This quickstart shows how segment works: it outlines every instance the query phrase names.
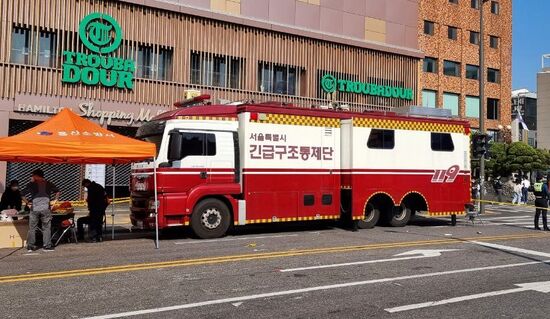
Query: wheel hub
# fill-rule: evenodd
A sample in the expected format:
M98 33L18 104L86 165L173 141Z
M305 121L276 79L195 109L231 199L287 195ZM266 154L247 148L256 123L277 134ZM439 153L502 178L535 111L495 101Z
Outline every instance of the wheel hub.
M209 229L214 229L218 227L221 223L221 219L222 219L220 211L215 208L210 208L203 212L201 216L201 222L203 226Z

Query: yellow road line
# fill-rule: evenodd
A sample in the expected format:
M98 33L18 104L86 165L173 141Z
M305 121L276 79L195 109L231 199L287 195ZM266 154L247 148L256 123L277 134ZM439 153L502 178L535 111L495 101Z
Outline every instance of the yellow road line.
M200 265L206 265L241 261L245 261L269 259L318 254L353 252L367 250L397 248L434 245L453 244L474 240L483 241L494 241L539 238L550 238L550 235L542 234L518 234L516 235L509 235L478 237L464 238L453 238L432 240L401 242L386 243L363 245L320 248L285 251L255 254L233 255L193 259L158 262L132 264L94 268L78 269L64 271L14 275L4 276L0 276L0 283L4 283L30 281L83 276L156 269Z

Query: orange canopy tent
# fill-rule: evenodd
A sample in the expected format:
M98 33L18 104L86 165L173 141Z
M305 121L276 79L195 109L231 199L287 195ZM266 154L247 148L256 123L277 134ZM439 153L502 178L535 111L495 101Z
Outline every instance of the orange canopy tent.
M114 165L155 158L156 154L156 148L155 144L134 139L109 131L97 124L82 118L66 107L53 117L35 127L14 136L0 138L0 161L81 164L113 164L113 198L115 197L114 190L115 170ZM114 205L112 205L112 236L114 239ZM157 196L156 191L156 173L155 176L155 200ZM158 249L158 229L156 244Z
M123 164L155 157L156 149L154 144L133 139L107 130L95 123L80 117L66 107L55 116L35 127L14 136L0 138L0 161L31 162L84 164Z

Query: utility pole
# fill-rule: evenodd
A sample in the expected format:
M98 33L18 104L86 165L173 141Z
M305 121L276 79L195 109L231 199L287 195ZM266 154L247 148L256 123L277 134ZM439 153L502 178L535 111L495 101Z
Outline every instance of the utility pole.
M484 4L490 0L481 0L480 7L480 26L479 53L480 69L479 92L479 126L480 134L485 134L485 127L484 123L485 117L485 96L484 92L485 78L484 46ZM485 206L483 201L484 197L485 185L485 159L482 155L479 160L479 166L480 172L479 176L480 190L480 194L479 198L480 202L480 214L485 213Z

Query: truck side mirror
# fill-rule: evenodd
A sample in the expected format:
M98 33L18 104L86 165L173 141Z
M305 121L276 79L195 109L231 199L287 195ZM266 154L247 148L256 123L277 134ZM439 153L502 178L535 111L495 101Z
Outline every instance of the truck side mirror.
M170 132L169 137L168 159L170 162L180 160L182 156L182 143L183 137L181 133L177 132Z

